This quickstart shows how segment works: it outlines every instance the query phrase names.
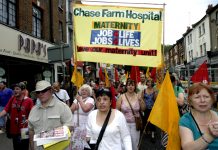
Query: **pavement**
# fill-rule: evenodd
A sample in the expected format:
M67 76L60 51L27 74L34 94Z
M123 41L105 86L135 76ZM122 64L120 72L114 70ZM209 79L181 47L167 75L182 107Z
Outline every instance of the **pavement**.
M160 141L161 137L160 139L161 130L157 128L156 130L155 137L155 141L152 141L151 139L151 135L149 134L143 134L139 150L163 150L165 149L161 146ZM7 138L5 133L0 133L0 150L13 150L13 147L12 140Z
M0 135L0 150L13 150L13 145L12 140L7 138L5 133L3 131Z

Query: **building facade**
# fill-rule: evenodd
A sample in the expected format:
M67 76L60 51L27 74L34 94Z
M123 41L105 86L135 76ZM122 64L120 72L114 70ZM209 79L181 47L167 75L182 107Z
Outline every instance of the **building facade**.
M218 36L218 4L215 6L209 5L205 15L197 22L190 27L189 26L181 39L177 40L176 44L173 45L168 54L169 55L166 54L165 58L168 58L169 66L173 67L173 71L179 74L179 76L185 76L185 80L191 79L190 78L190 76L194 74L194 73L203 62L206 61L208 66L208 70L210 81L214 82L218 82L218 76L217 78L218 72ZM178 57L175 56L177 55Z
M54 81L54 66L49 63L48 54L48 48L57 45L62 42L66 42L66 14L65 9L66 5L64 0L60 0L56 1L50 0L46 1L42 0L2 0L0 3L0 68L0 80L6 81L8 84L8 86L21 81L27 81L27 87L31 92L35 87L35 83L39 80L45 79L51 82Z

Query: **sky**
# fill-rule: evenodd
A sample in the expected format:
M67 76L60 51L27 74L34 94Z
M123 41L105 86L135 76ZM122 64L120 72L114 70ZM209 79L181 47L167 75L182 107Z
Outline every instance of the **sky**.
M147 3L166 4L165 7L165 13L164 34L164 41L165 45L171 44L175 44L177 40L179 40L183 35L186 31L188 26L190 26L195 23L197 22L206 15L206 10L209 4L213 4L214 7L217 3L218 5L218 0L96 0L99 1L122 2L138 3ZM142 7L156 7L153 5L145 5ZM158 6L162 8L162 5ZM85 0L88 1L90 0ZM117 5L119 4L114 4ZM141 4L139 5L142 6Z

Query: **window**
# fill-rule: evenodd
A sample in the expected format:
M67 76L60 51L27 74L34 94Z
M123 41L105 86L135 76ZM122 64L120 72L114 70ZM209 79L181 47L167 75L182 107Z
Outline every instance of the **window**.
M199 38L201 35L201 26L199 26Z
M33 6L33 11L32 26L32 34L37 37L40 37L41 39L42 35L42 16L41 11L37 8Z
M71 29L68 30L69 34L69 44L72 45L73 43L72 44L73 40L72 36L73 34L73 30Z
M203 56L203 52L202 45L200 45L200 57Z
M16 0L0 0L0 22L2 22L13 27L17 26L16 25Z
M63 8L63 0L58 0L58 6L59 8Z
M218 26L218 10L216 13L216 23Z
M203 44L203 50L205 56L206 54L206 43Z
M60 37L60 41L63 41L63 25L61 21L59 21L59 29Z
M202 34L205 34L205 24L203 22L202 27Z
M192 42L192 34L188 35L188 44L191 44Z
M189 56L190 60L193 60L193 50L190 50L189 52Z

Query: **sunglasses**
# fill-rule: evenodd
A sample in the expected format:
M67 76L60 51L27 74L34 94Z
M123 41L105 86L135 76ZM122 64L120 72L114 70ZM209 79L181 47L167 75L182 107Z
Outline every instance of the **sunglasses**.
M41 91L36 91L36 94L40 94L41 93L43 94L52 88L47 88Z

